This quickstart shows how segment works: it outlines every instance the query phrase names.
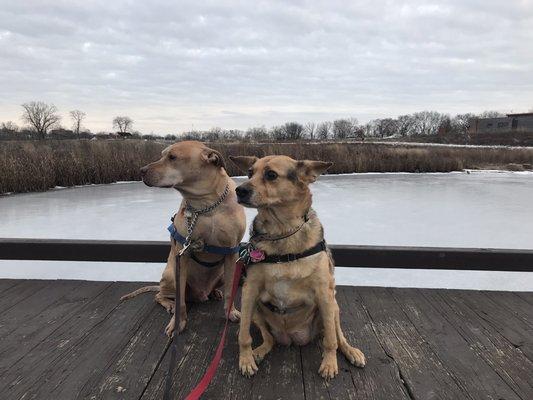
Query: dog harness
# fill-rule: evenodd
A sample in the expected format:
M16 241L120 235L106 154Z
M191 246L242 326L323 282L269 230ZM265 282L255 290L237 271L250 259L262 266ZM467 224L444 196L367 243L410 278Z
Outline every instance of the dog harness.
M222 255L227 255L234 254L239 252L240 246L230 247L223 247L206 244L204 244L204 248L200 250L203 252ZM187 238L181 235L177 230L173 223L167 228L170 233L171 237L179 243L183 245L187 244ZM171 221L173 222L174 218L172 216Z
M266 255L263 251L256 248L250 243L245 244L241 244L241 248L239 252L240 258L244 263L246 265L261 263L272 263L279 264L292 262L327 250L327 246L325 240L322 240L312 247L300 253L294 253L278 255Z
M187 233L186 237L182 236L177 230L174 224L175 214L171 219L172 223L167 229L174 240L182 245L182 249L180 251L180 256L189 250L192 243L192 234L196 225L199 216L211 212L221 204L227 196L229 192L229 184L228 184L221 195L216 202L202 209L195 209L187 202L185 202L184 213L186 223ZM202 249L194 249L195 251L223 255L223 256L238 253L241 246L229 247L223 247L206 244L204 244ZM197 263L205 267L210 268L218 266L224 261L224 256L220 261L210 262L199 260L193 251L189 251L190 257Z

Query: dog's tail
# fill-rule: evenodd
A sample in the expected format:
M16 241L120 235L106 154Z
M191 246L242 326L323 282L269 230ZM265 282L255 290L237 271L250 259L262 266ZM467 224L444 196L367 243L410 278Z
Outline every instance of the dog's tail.
M121 297L120 300L121 301L127 300L132 298L135 297L140 294L149 292L160 291L160 287L159 285L155 285L153 286L145 286L138 289L132 292Z

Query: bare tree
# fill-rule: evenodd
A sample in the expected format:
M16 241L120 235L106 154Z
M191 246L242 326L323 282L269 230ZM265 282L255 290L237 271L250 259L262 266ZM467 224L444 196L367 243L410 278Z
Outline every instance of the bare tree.
M403 137L405 136L409 136L413 134L414 120L412 116L410 115L402 115L397 118L397 124L398 134Z
M87 114L79 110L74 110L69 112L70 116L73 121L73 130L79 139L80 135L80 132L82 124L82 122L85 118Z
M320 123L319 123L316 130L316 134L318 139L322 140L326 140L329 138L331 130L331 122L327 121L324 122Z
M433 135L437 134L437 132L443 118L443 115L435 111L424 111L420 112L415 112L412 116L414 122L413 126L415 135Z
M305 124L304 129L304 133L311 139L309 140L314 140L315 133L316 127L316 123L312 122L309 122Z
M284 127L285 126L272 126L269 131L269 135L272 140L280 141L287 140L286 131Z
M479 113L479 118L494 118L503 117L507 116L505 114L498 111L492 110L488 110L490 111L485 111L480 114Z
M285 137L290 140L298 140L302 138L303 137L304 129L303 125L297 122L288 122L284 124L283 128L285 133Z
M382 138L392 136L398 133L398 121L394 119L390 118L386 118L380 119L375 120L375 125L376 135L378 135Z
M12 121L8 121L1 124L0 125L0 131L8 132L11 133L15 133L19 131L19 127L13 122Z
M259 127L253 127L248 129L245 134L245 138L255 141L264 141L268 139L268 133L267 129L263 126Z
M44 139L50 129L58 124L61 118L57 113L57 108L52 104L48 104L39 101L37 102L33 101L22 105L24 111L23 112L21 119L29 124L35 131L40 139Z
M355 130L351 120L345 119L340 119L333 121L333 134L336 139L343 139L348 138L354 135Z
M466 113L464 114L457 114L451 121L451 129L452 133L463 135L466 135L471 124L475 122L476 116L471 113Z
M124 136L128 135L128 131L132 128L133 124L133 120L129 117L125 116L118 116L113 119L113 128L118 129L120 136Z

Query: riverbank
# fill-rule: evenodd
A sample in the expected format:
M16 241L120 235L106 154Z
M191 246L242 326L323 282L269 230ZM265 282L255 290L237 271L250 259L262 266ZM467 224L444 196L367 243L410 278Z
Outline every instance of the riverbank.
M119 181L139 181L139 167L159 158L161 150L170 143L136 140L109 140L103 141L75 140L47 141L17 141L3 142L0 147L0 193L44 191L56 187L68 187L80 185L113 183ZM530 170L533 163L533 148L472 147L442 146L399 143L304 143L210 143L209 146L221 152L226 159L228 155L253 155L284 154L297 159L313 159L335 162L329 172L333 174L371 172L448 172L471 169ZM228 160L227 165L228 173L233 176L243 174Z

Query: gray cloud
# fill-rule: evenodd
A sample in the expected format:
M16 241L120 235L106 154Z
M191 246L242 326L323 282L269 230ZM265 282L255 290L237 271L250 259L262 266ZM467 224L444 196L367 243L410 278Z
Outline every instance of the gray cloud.
M352 116L361 120L429 109L452 113L490 109L525 111L533 106L533 52L531 46L533 35L533 5L531 1L487 1L471 0L428 3L424 1L369 1L227 2L41 1L15 2L0 0L0 120L18 120L21 102L37 99L55 103L65 116L70 109L79 108L88 113L86 125L93 130L109 129L113 115L126 114L134 118L138 130L164 133L215 126L242 128L252 125L270 125L289 120L318 120Z

